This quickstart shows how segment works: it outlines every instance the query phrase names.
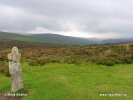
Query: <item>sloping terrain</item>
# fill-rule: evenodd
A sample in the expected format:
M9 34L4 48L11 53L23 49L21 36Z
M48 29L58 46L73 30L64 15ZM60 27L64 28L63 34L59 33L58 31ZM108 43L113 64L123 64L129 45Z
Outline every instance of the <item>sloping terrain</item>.
M60 35L54 34L33 34L35 35L30 35L35 38L39 38L44 41L46 42L50 41L49 42L60 44L74 44L81 45L94 44L98 44L96 43L100 42L100 40L91 38L83 38L73 37Z
M4 32L0 32L0 44L6 43L9 44L13 42L13 44L18 44L18 42L22 44L22 42L26 42L37 43L44 43L50 45L72 45L70 46L75 45L83 45L96 44L98 41L99 40L95 41L95 39L93 39L80 38L65 36L53 34L41 34L27 35L17 34Z
M81 46L85 45L102 44L107 44L120 43L133 42L133 39L132 38L126 39L105 39L89 38L82 38L67 36L60 35L48 33L42 34L28 34L30 35L17 34L5 32L0 32L0 47L1 45L4 46L15 46L13 45L19 46L23 46L27 45L32 46Z

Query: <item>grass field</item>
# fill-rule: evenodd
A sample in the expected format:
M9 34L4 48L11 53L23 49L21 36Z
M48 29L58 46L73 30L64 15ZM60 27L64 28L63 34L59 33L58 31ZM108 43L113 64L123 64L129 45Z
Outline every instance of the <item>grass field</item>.
M43 66L30 66L26 63L22 63L23 71L23 75L25 87L24 86L24 91L28 91L28 96L22 99L27 100L133 100L133 64L123 65L121 64L110 67L102 65L90 64L82 64L78 65L72 64L68 64L50 63ZM11 81L10 77L7 77L1 74L0 79L0 94L11 91L10 90ZM100 97L100 93L125 93L127 94L126 98L125 96L120 97L122 96L117 97L117 96L113 97L107 96Z

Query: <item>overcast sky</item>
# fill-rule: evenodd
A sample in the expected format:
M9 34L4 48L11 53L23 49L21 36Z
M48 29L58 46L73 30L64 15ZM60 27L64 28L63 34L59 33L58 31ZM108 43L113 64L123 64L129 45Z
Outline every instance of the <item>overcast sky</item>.
M110 38L114 38L133 37L133 0L0 0L0 31L16 32L23 33L52 33L66 35L80 37L93 37Z

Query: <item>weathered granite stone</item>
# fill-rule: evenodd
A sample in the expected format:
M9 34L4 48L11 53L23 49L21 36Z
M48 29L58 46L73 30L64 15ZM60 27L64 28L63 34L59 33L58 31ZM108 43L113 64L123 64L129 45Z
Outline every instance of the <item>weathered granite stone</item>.
M23 88L23 83L22 74L21 63L20 65L21 53L20 55L19 51L17 47L13 47L12 50L12 52L8 54L9 64L9 72L12 79L12 83L11 90L12 92L16 92L21 89Z

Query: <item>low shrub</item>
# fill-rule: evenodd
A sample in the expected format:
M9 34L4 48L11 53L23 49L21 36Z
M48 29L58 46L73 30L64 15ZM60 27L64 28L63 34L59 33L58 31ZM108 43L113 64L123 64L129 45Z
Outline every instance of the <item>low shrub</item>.
M133 63L133 60L130 58L124 58L123 61L123 63L128 64L129 64Z
M47 63L50 63L51 61L51 59L42 57L41 57L37 59L39 64L39 65L43 65Z
M29 65L33 66L37 66L38 65L38 61L36 60L32 60L34 59L28 61L29 63Z
M119 59L111 57L102 57L102 59L99 58L98 60L98 64L104 64L102 65L112 66L116 64L119 64L121 61Z
M2 66L0 68L0 72L6 75L7 76L11 76L9 75L9 71L8 62L4 61L3 61L0 66Z
M42 57L39 57L41 58L29 60L29 65L34 66L43 65L47 63L50 63L52 61L50 59Z

